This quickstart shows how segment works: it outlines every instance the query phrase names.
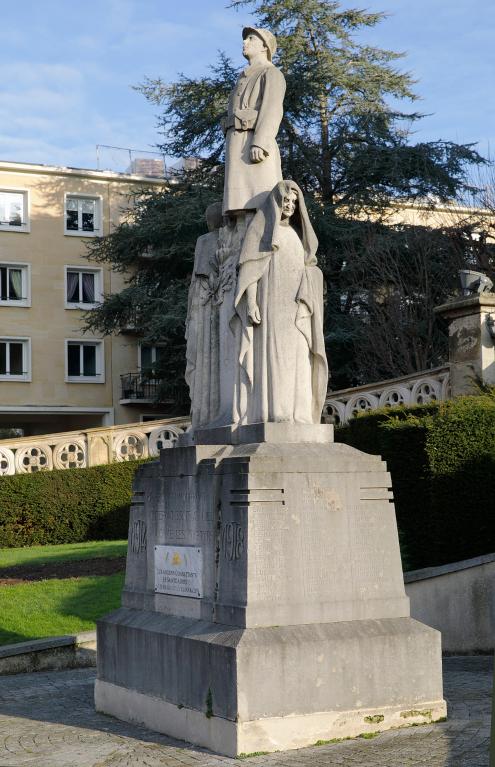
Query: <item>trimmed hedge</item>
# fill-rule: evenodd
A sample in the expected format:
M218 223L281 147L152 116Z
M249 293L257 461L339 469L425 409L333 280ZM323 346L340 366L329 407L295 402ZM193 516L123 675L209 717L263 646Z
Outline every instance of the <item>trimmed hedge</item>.
M412 569L449 563L495 551L495 397L490 394L464 397L423 406L397 408L363 414L336 430L336 439L369 453L383 455L391 472L404 569Z
M19 547L35 545L72 543L90 540L118 539L127 538L129 513L133 478L136 470L143 461L132 461L86 468L48 471L0 477L0 548Z

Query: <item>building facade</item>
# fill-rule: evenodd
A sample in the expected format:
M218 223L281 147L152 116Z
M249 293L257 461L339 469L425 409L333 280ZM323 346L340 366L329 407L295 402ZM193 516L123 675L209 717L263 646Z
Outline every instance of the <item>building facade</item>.
M165 180L129 174L6 162L0 162L0 428L16 428L26 435L128 423L165 416L164 407L154 404L156 387L152 381L143 380L139 370L152 362L161 351L153 347L141 347L136 333L102 337L83 332L83 312L99 304L104 294L118 291L123 287L122 277L107 267L90 262L86 256L86 244L89 238L108 234L121 219L123 212L129 205L129 193L135 190L163 185Z

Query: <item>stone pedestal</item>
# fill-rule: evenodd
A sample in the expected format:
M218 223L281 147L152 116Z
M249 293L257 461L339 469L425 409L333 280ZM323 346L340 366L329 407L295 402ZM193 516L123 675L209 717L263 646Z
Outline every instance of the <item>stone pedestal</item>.
M449 346L450 380L452 396L477 393L479 383L495 386L495 347L494 343L495 313L495 293L483 293L478 295L455 299L436 308L435 313L445 318L449 324Z
M214 444L225 432L209 435L210 444L198 444L162 451L160 463L148 464L138 474L130 520L129 549L122 607L98 623L98 678L95 692L97 709L231 756L246 753L294 748L324 740L434 720L446 715L442 691L440 633L411 619L404 589L389 473L381 459L332 442L332 427L269 424L249 426L230 440L238 444Z

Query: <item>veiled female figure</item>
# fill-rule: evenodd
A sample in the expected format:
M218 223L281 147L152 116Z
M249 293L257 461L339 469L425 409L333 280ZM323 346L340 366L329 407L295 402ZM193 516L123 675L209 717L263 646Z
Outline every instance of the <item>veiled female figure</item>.
M309 219L301 189L292 181L282 181L277 184L255 216L246 234L241 253L235 306L242 326L238 407L241 423L278 422L319 423L327 389L328 373L323 334L323 277L316 260L317 239Z

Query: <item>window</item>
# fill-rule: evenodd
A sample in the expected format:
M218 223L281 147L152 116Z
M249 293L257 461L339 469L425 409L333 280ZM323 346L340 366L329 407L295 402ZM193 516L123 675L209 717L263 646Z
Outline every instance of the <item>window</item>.
M139 368L144 373L153 374L154 369L158 363L162 363L165 358L166 347L158 345L145 345L143 344L139 346Z
M97 197L91 197L71 195L67 195L65 199L65 234L69 234L83 236L92 236L100 234L101 208L101 199Z
M30 306L29 283L29 266L25 264L11 263L0 263L0 305Z
M80 308L87 309L100 303L102 299L102 292L101 288L102 280L102 273L100 269L93 270L67 266L65 269L65 302L66 308Z
M0 380L30 381L30 340L19 338L0 338Z
M29 231L27 197L27 192L14 190L0 190L0 229L11 231Z
M88 341L66 340L66 380L69 382L83 382L104 383L104 366L103 345L103 341Z

